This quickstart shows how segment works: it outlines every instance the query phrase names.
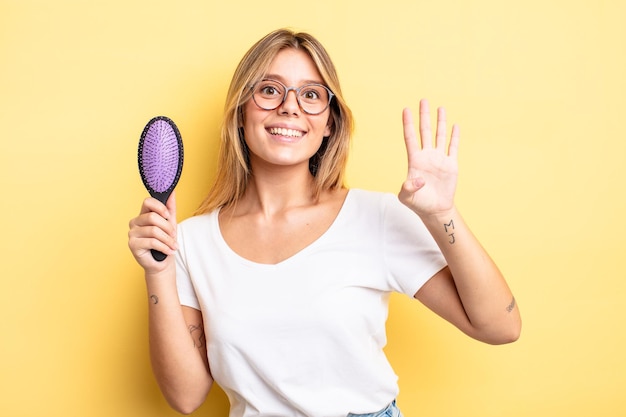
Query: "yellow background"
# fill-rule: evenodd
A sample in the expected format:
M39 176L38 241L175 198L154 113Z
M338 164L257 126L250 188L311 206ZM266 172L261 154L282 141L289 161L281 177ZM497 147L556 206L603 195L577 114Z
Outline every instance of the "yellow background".
M136 150L141 129L152 116L163 114L175 119L184 137L186 155L184 172L178 189L179 219L189 216L202 199L215 173L215 150L223 100L234 66L252 43L272 29L287 26L312 32L326 45L339 70L347 100L355 113L357 127L349 169L349 186L396 192L403 180L406 168L400 113L405 105L417 110L418 98L429 97L432 106L446 105L450 120L460 123L462 133L458 206L506 275L522 309L524 326L519 342L494 348L469 339L413 301L399 295L391 300L388 353L400 378L400 404L406 417L509 416L624 416L626 412L626 324L625 221L626 140L623 129L626 106L626 5L620 1L443 1L389 0L376 2L324 0L309 2L108 0L104 1L1 0L0 5L0 220L0 416L72 416L107 417L174 416L156 389L149 366L146 329L146 296L141 272L127 249L127 226L146 194L137 173ZM227 416L227 398L217 388L196 416Z

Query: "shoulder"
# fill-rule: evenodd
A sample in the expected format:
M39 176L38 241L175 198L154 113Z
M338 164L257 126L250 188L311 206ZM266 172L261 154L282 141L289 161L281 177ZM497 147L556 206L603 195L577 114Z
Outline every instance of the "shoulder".
M405 206L399 201L396 195L389 192L374 191L356 188L350 190L346 200L347 204L346 205L354 210L361 212L365 211L376 212L383 215L390 210L394 211L398 210L403 211Z
M340 219L353 227L364 227L371 235L380 232L388 226L391 217L392 222L399 220L398 211L400 218L405 218L405 213L403 213L403 205L399 201L396 195L388 192L373 191L361 189L350 189L340 213Z
M371 205L384 205L389 204L390 200L397 200L397 198L394 194L387 192L375 191L357 188L350 188L348 195L348 199L355 202Z
M198 225L209 222L211 218L217 215L217 210L209 213L196 215L187 218L179 222L179 226L183 226L188 227L191 225Z
M385 230L385 234L390 232L404 234L411 234L428 235L422 220L410 209L406 206L398 199L397 195L389 192L383 192L358 189L351 189L349 195L349 199L346 205L346 211L349 216L355 218L361 218L369 224L371 229L374 224L380 224L380 227Z
M213 248L219 235L219 231L216 219L216 211L211 213L196 215L188 218L180 222L177 227L177 240L179 247L178 253L185 259L193 258L200 253L207 253L207 246Z
M179 222L177 227L179 235L187 235L202 234L206 233L207 229L210 229L217 215L217 211L216 211L205 214L202 214L193 216L185 219L183 221Z

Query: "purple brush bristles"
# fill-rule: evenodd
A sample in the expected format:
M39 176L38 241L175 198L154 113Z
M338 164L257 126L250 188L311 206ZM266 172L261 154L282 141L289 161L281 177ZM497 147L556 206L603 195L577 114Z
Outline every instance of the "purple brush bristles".
M140 172L145 185L152 196L165 203L178 180L182 169L182 154L183 150L179 132L174 123L162 115L151 120L146 126L141 137L139 155L139 162Z
M142 155L145 176L151 188L156 192L161 193L165 191L170 187L176 176L178 165L179 152L175 132L167 122L163 120L156 120L149 128L144 139L144 143Z

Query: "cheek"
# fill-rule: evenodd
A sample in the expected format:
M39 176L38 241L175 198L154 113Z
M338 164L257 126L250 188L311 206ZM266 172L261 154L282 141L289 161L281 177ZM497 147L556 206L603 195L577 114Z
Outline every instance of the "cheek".
M251 99L250 99L241 106L240 117L240 123L244 126L249 127L253 124L257 122L264 117L266 111L260 110L254 103Z
M250 111L250 109L245 109L242 122L242 127L246 137L253 135L259 130L257 129L263 128L263 115L259 115L257 111L256 113L254 110Z

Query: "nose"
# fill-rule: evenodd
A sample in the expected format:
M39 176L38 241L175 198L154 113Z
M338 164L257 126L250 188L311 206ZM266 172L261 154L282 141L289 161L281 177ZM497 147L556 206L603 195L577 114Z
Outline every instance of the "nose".
M300 112L300 108L297 96L297 92L295 88L288 88L285 93L284 99L280 107L281 113L297 114Z

